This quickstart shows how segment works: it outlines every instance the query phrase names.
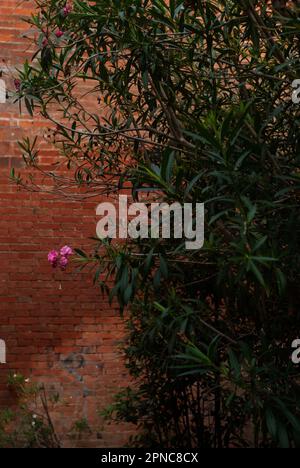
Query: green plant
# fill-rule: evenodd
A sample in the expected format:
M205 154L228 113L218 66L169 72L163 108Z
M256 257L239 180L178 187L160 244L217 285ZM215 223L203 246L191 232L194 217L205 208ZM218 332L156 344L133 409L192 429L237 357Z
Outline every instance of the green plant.
M68 435L69 436L71 440L82 440L80 439L88 434L91 435L92 431L86 418L83 418L76 421L75 422L72 427Z
M50 414L50 408L58 402L58 395L54 394L48 397L44 386L33 383L20 374L9 375L8 386L17 398L17 404L16 409L5 409L0 412L0 448L60 448L60 441L56 433Z
M147 240L122 243L96 240L95 253L77 252L83 267L90 263L95 267L95 280L105 291L112 280L111 298L117 297L122 310L129 307L127 319L128 341L124 349L131 375L136 378L136 385L120 394L109 413L117 418L137 424L141 432L137 444L168 447L299 447L299 404L298 371L290 362L290 348L299 327L299 164L299 108L291 101L292 83L299 75L299 29L297 1L284 8L259 0L199 1L97 0L93 2L74 0L72 8L54 0L36 1L38 11L29 21L39 34L35 61L26 64L20 73L17 98L31 113L38 112L53 125L52 141L59 149L74 180L55 168L47 174L54 182L54 193L82 199L128 190L135 200L193 203L204 202L206 207L206 242L201 251L187 251L181 239ZM37 141L25 140L20 146L28 167L48 173L39 164ZM12 178L21 186L37 190L33 170L30 184L12 171ZM81 91L82 85L95 105L89 109Z

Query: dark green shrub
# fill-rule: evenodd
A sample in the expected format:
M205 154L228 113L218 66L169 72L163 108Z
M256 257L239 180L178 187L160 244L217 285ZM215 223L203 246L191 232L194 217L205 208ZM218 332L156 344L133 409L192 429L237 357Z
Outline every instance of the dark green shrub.
M298 11L296 5L277 10L265 1L251 0L208 1L118 0L74 1L72 9L61 1L37 1L38 12L30 21L39 33L35 61L25 64L17 83L18 97L30 113L39 112L54 125L53 141L59 148L79 188L78 197L110 194L132 186L132 198L143 199L146 190L166 202L204 202L206 208L205 245L201 250L187 251L179 239L131 241L124 243L99 242L93 255L78 252L83 265L93 261L96 270L95 279L105 289L104 273L116 282L110 297L117 297L122 308L129 306L128 342L125 348L129 370L136 379L135 387L124 392L110 410L118 419L134 422L142 430L137 444L167 447L299 447L299 370L290 362L291 343L297 337L299 326L299 155L299 105L292 102L292 82L300 76ZM24 140L21 145L27 165L39 169L37 141ZM94 108L89 110L80 95L82 81L89 85L89 96L94 98ZM70 179L60 179L54 170L50 173L58 193L66 192ZM26 185L25 178L13 172L12 177L22 186ZM60 110L61 119L54 118L54 110Z

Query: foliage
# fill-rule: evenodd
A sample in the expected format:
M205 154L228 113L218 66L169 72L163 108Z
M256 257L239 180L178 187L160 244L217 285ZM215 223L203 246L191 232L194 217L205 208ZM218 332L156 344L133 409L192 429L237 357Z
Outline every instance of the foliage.
M60 448L60 442L55 430L50 414L50 409L58 402L58 395L53 395L49 398L45 390L44 386L32 383L19 374L9 376L8 384L11 390L17 396L18 404L15 410L9 409L2 410L0 414L0 447L5 448Z
M105 291L113 278L112 298L117 297L122 309L128 307L128 342L125 349L129 369L137 384L120 395L110 412L118 419L134 422L141 429L138 444L168 447L299 447L300 401L297 369L290 362L290 348L299 327L299 155L299 107L291 101L292 83L300 74L298 2L269 2L257 0L184 0L97 0L93 2L78 0L67 6L62 1L36 0L38 12L29 20L35 32L39 32L34 59L20 71L17 98L33 114L37 111L53 125L52 140L61 153L73 178L60 174L55 167L48 174L54 182L54 192L83 199L106 194L112 197L120 190L130 191L135 200L206 203L206 241L202 250L188 252L182 239L148 240L120 243L97 240L94 253L77 252L83 267L91 262L95 269L95 280ZM38 140L25 139L20 145L27 166L47 172L39 165ZM28 187L22 175L11 174L19 185L38 191L34 170Z
M53 420L53 416L54 412L63 408L66 403L61 399L59 394L52 390L46 390L45 386L31 381L20 374L10 374L8 380L8 387L15 403L12 410L11 406L5 409L0 412L0 448L62 448L62 434L57 431L56 424ZM79 443L84 436L92 434L88 421L84 418L76 420L65 436L73 443Z

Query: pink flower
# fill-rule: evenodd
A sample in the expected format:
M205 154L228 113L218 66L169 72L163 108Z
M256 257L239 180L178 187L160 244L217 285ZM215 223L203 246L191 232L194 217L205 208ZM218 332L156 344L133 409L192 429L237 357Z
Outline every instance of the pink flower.
M66 246L62 247L59 252L55 250L52 250L48 255L48 260L51 264L53 268L59 267L63 272L66 268L69 262L69 258L68 257L72 255L74 253L72 248L66 245Z
M21 83L21 81L17 79L15 79L14 82L14 84L16 91L20 91Z
M56 268L58 263L59 257L59 253L57 251L53 250L54 251L49 252L48 256L48 260L51 264L53 268Z
M56 29L55 35L57 38L61 38L64 34L64 32L62 30L58 29L57 31Z
M49 42L47 37L45 37L42 42L42 46L45 47L47 46Z
M69 262L67 257L62 256L59 260L59 268L60 266L61 270L65 270L68 264L68 262Z
M73 255L73 251L72 248L66 245L67 246L62 247L60 251L60 255L63 257L67 257L71 255Z
M72 6L70 4L66 4L64 8L63 9L63 15L66 16L72 11Z

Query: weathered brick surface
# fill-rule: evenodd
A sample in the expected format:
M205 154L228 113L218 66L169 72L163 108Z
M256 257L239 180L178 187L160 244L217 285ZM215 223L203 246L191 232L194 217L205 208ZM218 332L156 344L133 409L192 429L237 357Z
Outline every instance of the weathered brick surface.
M120 446L128 439L128 427L123 426L117 427L103 425L96 412L111 401L112 395L118 387L123 386L127 378L122 361L118 353L118 345L123 335L122 323L117 309L110 307L107 300L93 286L91 276L76 273L74 268L64 273L51 270L46 259L49 250L67 244L85 248L87 237L95 235L95 210L97 201L79 203L56 200L48 196L20 191L8 181L11 166L22 170L22 160L16 141L25 134L30 134L32 130L42 136L46 133L44 123L40 121L33 122L25 112L20 115L17 105L0 103L0 327L0 338L7 342L7 365L0 364L0 408L10 404L10 394L6 385L8 371L19 372L57 390L65 403L57 416L59 434L65 434L75 420L87 418L94 431L78 444L85 446ZM13 69L21 65L30 52L22 34L29 27L20 20L21 16L28 15L32 7L32 3L13 0L0 0L0 64L6 84L11 87ZM55 153L41 140L41 157L44 164L52 163ZM65 445L71 444L65 437Z

